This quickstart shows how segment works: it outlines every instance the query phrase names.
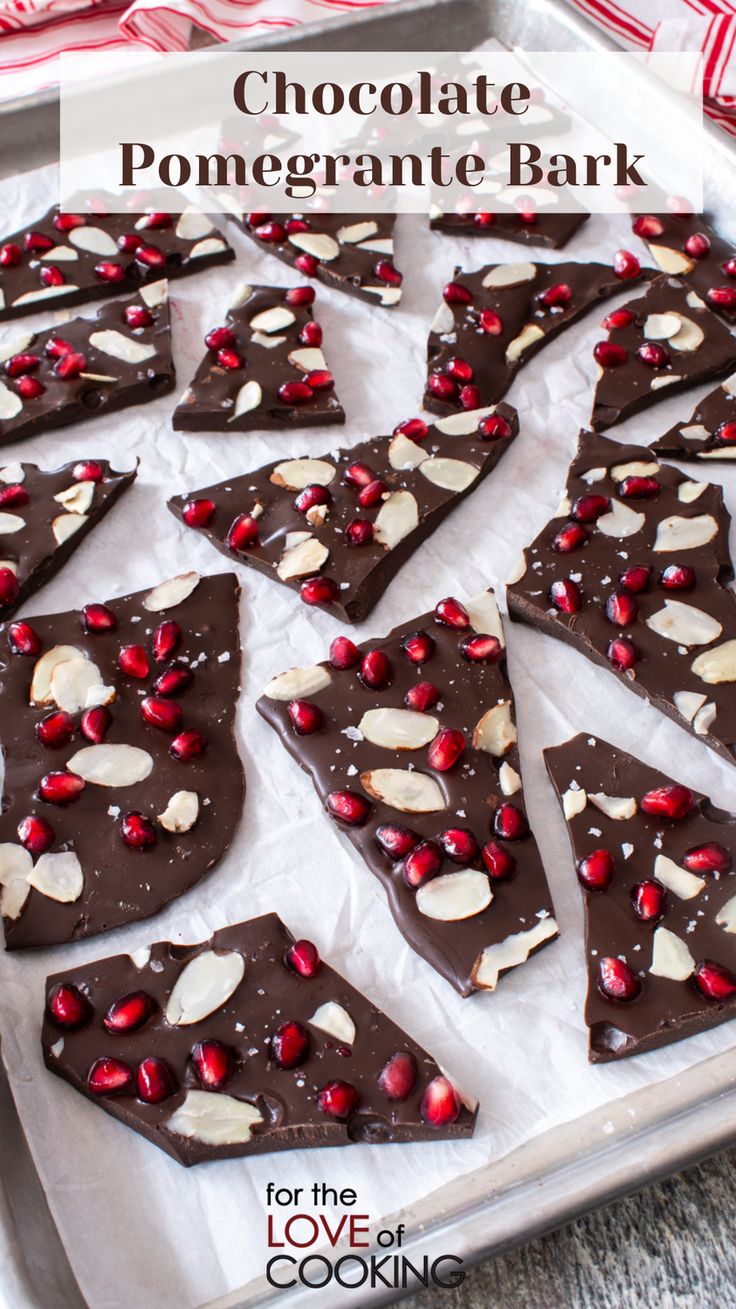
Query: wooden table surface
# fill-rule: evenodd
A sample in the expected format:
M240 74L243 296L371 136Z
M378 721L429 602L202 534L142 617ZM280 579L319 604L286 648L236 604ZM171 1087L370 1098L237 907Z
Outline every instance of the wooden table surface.
M429 1290L401 1302L408 1309L736 1309L736 1206L734 1182L736 1148L578 1220L564 1228L470 1269L464 1283L455 1290Z

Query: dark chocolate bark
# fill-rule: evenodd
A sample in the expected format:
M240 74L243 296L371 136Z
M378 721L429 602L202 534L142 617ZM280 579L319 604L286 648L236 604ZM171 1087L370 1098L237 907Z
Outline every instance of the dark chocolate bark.
M120 496L134 482L136 471L116 472L106 460L88 459L47 471L30 464L13 463L0 468L0 616L4 619L11 617L23 603L57 573L88 534L98 525Z
M632 220L632 229L646 244L651 255L662 272L679 277L695 290L711 309L730 322L736 322L736 244L721 237L702 215L669 213L661 213L654 215L639 215Z
M49 978L42 1041L46 1066L113 1116L187 1166L205 1161L298 1148L471 1137L477 1115L432 1057L370 1001L321 960L311 941L295 941L275 913L219 930L209 941L190 946L164 941L131 955L120 955L79 966Z
M162 281L145 286L134 298L102 306L93 319L77 318L37 333L24 333L2 344L0 354L4 377L0 382L0 445L77 422L102 417L113 411L152 400L171 391L176 383L172 358L167 282Z
M731 461L736 459L736 372L698 402L689 419L677 423L666 433L652 442L651 447L657 454L670 458L716 461Z
M173 414L174 429L194 431L210 430L235 431L344 423L346 416L334 392L334 382L321 349L323 331L313 317L314 290L307 286L291 288L239 286L223 326L211 328L204 341L208 351Z
M451 416L429 427L418 418L399 425L392 437L381 437L321 456L282 461L171 500L168 505L179 519L203 533L218 550L299 591L305 603L320 603L348 622L359 622L368 615L399 568L459 502L490 473L518 431L517 411L503 404L497 408Z
M56 206L34 224L0 239L0 321L17 317L46 308L55 309L137 290L141 284L198 272L210 266L233 260L234 250L206 216L192 211L181 215L155 214L61 214Z
M590 1036L589 1058L594 1064L651 1050L716 1026L736 1015L736 876L733 870L733 852L736 847L736 815L715 808L707 797L694 792L603 741L581 734L562 746L544 751L548 770L564 810L585 905L588 988L585 1017Z
M531 262L491 265L469 274L456 267L453 280L445 287L442 303L431 326L428 342L428 377L423 404L429 411L443 415L500 401L519 371L545 344L603 300L622 291L629 280L648 276L631 254L618 263L619 271L599 263L560 263L552 265Z
M33 618L19 646L12 624L0 626L0 717L5 764L4 807L0 820L0 900L7 950L72 941L151 915L202 879L226 852L240 817L244 785L233 737L234 708L239 690L238 585L232 573L203 579L191 572L154 588L79 611Z
M594 662L610 669L631 689L644 697L732 763L736 757L736 597L728 584L734 576L728 546L730 518L723 502L721 487L689 480L675 468L659 465L648 448L617 443L584 431L568 475L567 490L557 514L526 551L525 570L507 589L509 614L573 645Z
M489 590L464 605L450 597L435 609L356 649L343 637L331 646L330 660L310 668L289 670L272 681L256 705L294 759L308 772L328 814L345 832L384 887L397 926L409 944L465 997L475 990L494 990L500 975L520 964L558 934L541 858L527 821L521 780L512 691L506 667L502 625L493 593Z
M728 329L707 307L696 292L675 278L659 277L649 286L642 297L615 311L604 323L609 327L608 340L597 343L593 351L600 370L594 396L591 424L594 430L602 430L688 388L732 371L736 362L736 342Z
M435 213L430 216L430 228L450 235L464 236L491 237L519 244L556 249L564 247L590 216L587 212L573 213L524 212L512 213L494 213L491 209L464 213Z

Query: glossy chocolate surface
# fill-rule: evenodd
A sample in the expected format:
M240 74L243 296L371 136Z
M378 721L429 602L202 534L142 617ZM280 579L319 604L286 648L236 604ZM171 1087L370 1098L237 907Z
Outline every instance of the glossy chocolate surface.
M660 213L652 216L638 216L632 220L632 229L636 235L642 224L653 224L658 230L648 237L641 236L655 262L664 273L680 277L700 295L711 309L729 322L736 322L736 264L729 265L736 256L736 244L722 237L702 215L687 214Z
M698 402L689 418L676 423L662 436L651 443L651 448L659 455L676 459L715 462L736 460L736 372Z

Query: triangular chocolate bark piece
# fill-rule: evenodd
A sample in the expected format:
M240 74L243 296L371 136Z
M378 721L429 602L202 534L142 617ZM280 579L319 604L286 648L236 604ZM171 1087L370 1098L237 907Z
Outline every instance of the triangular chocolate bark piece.
M344 423L346 415L334 392L334 380L322 350L323 330L312 314L315 292L309 285L292 288L240 285L222 326L213 326L205 335L206 354L173 414L173 425L176 430L233 432Z
M428 375L424 399L426 409L442 415L497 402L504 396L519 370L545 345L601 301L621 292L627 282L648 276L631 253L619 252L613 266L596 263L559 263L553 265L531 262L491 265L469 274L456 267L453 280L444 287L443 300L431 326L428 342Z
M591 424L594 430L603 430L685 389L731 372L736 362L736 342L728 329L708 308L694 291L675 279L660 277L650 284L643 296L614 311L603 323L609 330L608 339L597 343L593 353L600 370L594 396Z
M588 985L585 1018L590 1034L589 1057L595 1064L651 1050L718 1025L736 1016L736 815L716 809L708 798L687 788L603 741L582 734L563 745L545 751L546 765L564 811L585 906Z
M651 444L651 448L660 455L681 460L731 461L736 459L736 373L732 373L711 392L698 402L689 419L677 423L666 433Z
M653 215L639 215L632 220L632 231L646 243L650 254L663 273L681 278L698 293L711 309L729 322L736 322L736 245L722 238L702 215L683 213L661 213Z
M77 318L40 332L23 333L3 343L0 352L5 377L0 383L0 445L77 422L102 418L111 412L155 399L171 391L175 384L166 280L143 287L135 297L125 301L115 301L100 308L93 319Z
M105 459L87 459L46 471L31 464L14 463L0 468L0 618L7 620L32 595L56 575L88 534L98 525L136 476L136 471L116 472Z
M659 465L648 448L617 443L583 431L559 511L526 551L523 571L506 589L510 615L561 639L616 674L624 684L656 706L732 763L736 758L736 596L728 584L734 576L728 546L730 518L719 486L690 480L673 467Z
M488 237L518 244L557 249L564 247L590 216L587 212L571 213L524 212L506 213L494 213L491 209L459 213L444 213L439 209L430 215L430 229L450 235L461 236Z
M210 940L192 946L164 941L145 949L84 964L48 978L42 1042L46 1066L103 1109L186 1166L206 1161L308 1147L470 1138L477 1112L433 1058L374 1004L322 961L313 942L294 939L275 912L217 931Z
M68 612L0 626L0 716L5 763L4 807L0 820L0 902L7 950L74 941L151 915L201 880L226 852L240 817L244 783L232 731L239 687L238 586L233 574L203 578L189 572L142 592Z
M324 664L287 671L273 679L256 705L294 759L308 772L330 819L347 835L385 889L396 924L411 946L465 997L475 990L494 990L500 975L520 964L558 934L540 854L527 819L521 780L513 697L506 666L503 629L493 592L487 591L464 604L452 597L440 601L434 610L397 627L385 638L356 646L344 636L336 639Z
M464 497L489 474L518 432L517 412L506 404L451 416L429 426L418 417L399 424L392 437L379 437L345 449L273 463L258 470L173 499L168 506L188 526L202 532L220 552L296 589L305 603L321 605L348 622L364 620L401 566Z
M48 308L53 310L136 290L143 284L183 276L234 259L234 250L206 215L191 210L176 216L163 213L134 214L62 213L55 207L28 227L0 239L0 321Z

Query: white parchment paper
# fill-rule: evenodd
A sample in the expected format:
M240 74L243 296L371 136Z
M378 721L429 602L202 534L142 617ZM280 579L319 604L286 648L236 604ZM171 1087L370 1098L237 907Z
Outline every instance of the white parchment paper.
M191 1309L262 1274L266 1259L265 1185L309 1186L315 1180L358 1190L360 1211L379 1218L552 1127L625 1093L676 1073L734 1043L733 1024L645 1056L598 1068L588 1066L582 1008L585 986L580 897L564 828L541 758L541 749L581 730L597 733L733 808L734 772L707 749L572 650L516 624L507 629L527 801L551 885L563 936L502 982L497 993L462 1000L402 941L372 875L324 816L310 784L254 710L254 702L270 676L293 664L319 660L339 628L331 617L301 605L292 592L242 568L244 670L237 735L249 782L242 824L226 859L201 886L152 919L72 947L0 958L0 1019L4 1056L25 1131L75 1273L91 1308ZM220 926L275 909L294 932L314 939L324 956L428 1048L482 1102L477 1134L471 1142L302 1151L209 1165L188 1172L46 1072L40 1058L39 1031L46 973L157 940L198 941ZM222 572L225 560L166 510L165 498L285 456L315 454L383 432L417 411L423 387L426 331L452 267L525 258L520 248L492 240L464 241L430 233L421 218L401 218L397 225L397 263L406 273L403 307L389 313L319 288L315 311L325 330L325 352L348 416L347 428L267 435L185 435L170 429L175 396L1 450L1 461L34 460L47 467L81 456L109 456L122 468L141 458L139 481L59 576L27 605L27 614L53 612L142 588L186 568ZM518 553L554 512L579 427L589 416L600 310L563 335L522 371L507 399L519 407L522 433L493 474L408 562L355 639L379 635L449 593L470 594L504 579ZM204 331L221 321L238 280L293 285L294 274L231 228L237 263L171 284L174 353L182 390L202 354ZM1 224L6 231L41 213L54 199L54 173L45 169L0 187ZM538 253L545 260L604 258L633 241L622 221L593 217L564 252ZM689 410L694 395L662 402L641 419L613 431L623 439L649 440ZM710 466L709 477L726 482L732 510L736 509L736 471ZM19 324L7 324L1 337L16 335Z

